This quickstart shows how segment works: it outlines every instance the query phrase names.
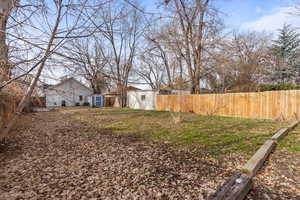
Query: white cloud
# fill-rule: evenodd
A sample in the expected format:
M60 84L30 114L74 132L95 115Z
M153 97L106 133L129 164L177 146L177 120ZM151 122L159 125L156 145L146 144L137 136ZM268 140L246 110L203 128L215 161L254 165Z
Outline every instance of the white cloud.
M272 32L276 31L284 25L282 24L290 24L294 26L295 27L300 27L300 16L291 15L291 13L295 13L295 8L293 7L282 7L280 8L274 9L272 13L268 15L263 16L257 20L250 22L244 23L241 27L241 29L245 30L264 31L268 32Z

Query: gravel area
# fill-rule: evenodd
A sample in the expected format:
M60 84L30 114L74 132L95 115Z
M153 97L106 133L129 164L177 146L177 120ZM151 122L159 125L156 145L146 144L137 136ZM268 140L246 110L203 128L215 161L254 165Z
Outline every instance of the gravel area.
M147 141L137 136L115 134L106 129L102 130L94 128L83 122L73 119L69 113L54 112L36 113L23 116L9 140L4 144L0 145L0 199L6 200L15 199L68 199L72 200L81 199L207 199L210 194L245 161L241 155L227 155L218 160L206 156L188 147L177 147L171 144ZM257 179L257 183L253 191L249 194L248 199L300 199L298 183L288 186L288 191L285 186L272 184L272 180L276 180L283 167L277 169L276 157L272 157L270 161L274 169L273 171L266 167ZM270 178L270 182L264 181L266 176ZM300 163L297 157L294 164Z

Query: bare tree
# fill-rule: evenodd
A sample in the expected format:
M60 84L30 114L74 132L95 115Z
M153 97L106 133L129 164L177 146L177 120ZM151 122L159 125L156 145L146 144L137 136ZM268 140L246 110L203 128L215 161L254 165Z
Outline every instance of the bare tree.
M60 64L62 66L64 66L74 75L84 76L85 80L89 82L95 94L100 94L109 88L110 77L107 72L108 64L110 60L107 56L105 51L105 47L103 45L101 40L95 37L74 40L68 43L66 47L64 47L64 52L67 56L71 58L66 61L64 58Z
M179 21L179 24L175 30L174 28L173 34L177 35L176 40L178 46L180 46L181 51L179 54L183 57L188 71L190 82L191 82L190 87L191 93L201 93L201 87L200 85L202 76L201 71L205 64L207 53L206 51L209 51L209 47L213 41L218 35L222 27L222 23L218 16L218 11L210 6L210 0L174 0L172 1L166 1L166 3L169 3L169 7L174 10L174 20Z
M0 82L5 81L9 79L10 70L10 66L8 62L8 48L6 42L6 34L7 24L8 18L12 10L15 6L16 1L14 0L7 0L9 1L4 1L0 2Z
M223 92L228 89L234 89L244 91L251 91L255 89L258 84L263 82L266 77L268 68L272 65L272 60L270 56L269 46L270 42L270 36L262 33L254 32L250 32L248 33L234 33L231 39L224 40L218 51L215 51L213 57L209 66L213 66L211 73L207 74L205 79L209 85L211 89L217 92Z
M91 34L90 29L87 25L88 19L85 18L85 12L87 7L87 0L78 1L74 2L71 0L53 0L51 6L49 2L42 2L42 8L43 8L39 14L44 23L47 28L41 31L43 38L38 40L36 35L32 38L26 37L22 37L22 34L18 35L12 33L8 33L10 37L15 38L21 41L29 44L43 52L40 59L36 62L32 64L32 69L36 70L33 78L24 96L21 101L17 107L15 114L11 121L7 125L4 129L0 137L0 140L7 136L7 135L14 124L19 117L21 112L22 112L33 92L37 84L48 59L68 40L71 39L89 36ZM36 20L35 23L29 25L31 29L41 29L36 25L40 23ZM6 86L12 80L10 80L1 85L2 88ZM45 32L45 30L49 30L49 32ZM87 32L85 31L90 30Z
M157 57L152 55L152 53L147 50L140 56L138 65L135 70L135 71L139 77L143 80L153 89L160 89L165 83L164 78L166 73L165 72L165 68L161 65L161 61Z
M148 34L153 36L147 36L147 40L149 40L152 44L153 46L151 50L152 50L151 56L161 59L163 65L165 69L167 77L167 86L172 89L173 87L173 77L171 72L171 68L169 63L169 59L167 49L166 50L167 46L163 46L163 40L158 36L160 35L154 36L151 34Z
M107 57L111 58L109 65L109 69L108 73L121 93L121 105L124 106L126 105L126 90L133 67L134 61L137 54L137 50L138 42L142 35L144 27L143 20L138 10L125 3L119 3L112 1L99 12L100 17L99 21L95 20L93 21L95 25L101 23L105 24L99 29L99 34L94 35L97 37L104 38L105 47L112 50L106 52Z

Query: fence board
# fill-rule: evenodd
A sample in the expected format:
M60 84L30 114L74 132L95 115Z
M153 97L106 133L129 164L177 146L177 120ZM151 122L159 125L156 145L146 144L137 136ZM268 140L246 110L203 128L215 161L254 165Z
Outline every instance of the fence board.
M249 118L258 119L275 119L292 120L297 119L300 115L300 90L291 90L289 91L272 91L252 93L238 93L216 94L185 95L158 95L156 109L159 110L164 110L182 112L192 112L204 115L217 115Z
M0 133L1 131L1 130L8 121L13 117L13 113L15 112L16 106L16 101L15 97L5 94L1 94L0 92Z

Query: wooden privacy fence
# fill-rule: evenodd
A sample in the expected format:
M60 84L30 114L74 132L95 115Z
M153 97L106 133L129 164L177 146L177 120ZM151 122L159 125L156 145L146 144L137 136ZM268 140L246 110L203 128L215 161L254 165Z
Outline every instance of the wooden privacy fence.
M300 90L289 90L285 91L268 91L264 92L242 93L211 94L189 95L158 95L157 100L156 109L161 110L181 112L192 112L204 115L214 115L238 117L258 119L288 120L297 119L300 115Z
M4 94L0 93L0 132L6 123L12 118L15 111L17 105L17 101L15 97L7 94Z

